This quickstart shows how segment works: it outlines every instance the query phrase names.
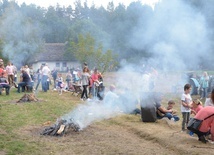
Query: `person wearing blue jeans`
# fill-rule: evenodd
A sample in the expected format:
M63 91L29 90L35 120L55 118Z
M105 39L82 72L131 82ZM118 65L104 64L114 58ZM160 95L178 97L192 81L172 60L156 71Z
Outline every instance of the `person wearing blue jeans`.
M9 95L10 87L9 83L6 78L2 77L0 79L0 96L2 93L2 88L5 88L6 92L6 95Z
M45 92L47 92L48 88L48 83L47 79L48 81L48 76L47 75L43 75L42 78L42 90Z
M170 120L179 121L180 119L176 114L175 116L176 110L173 110L173 108L175 104L176 103L172 100L171 99L168 103L168 107L166 109L164 108L158 108L157 111L157 118L160 119L164 118L165 117L169 119Z
M18 88L17 92L20 93L20 88L22 88L22 92L25 90L23 88L29 84L30 82L31 84L31 80L30 77L26 72L25 70L22 70L21 82L19 83L18 84Z
M163 117L161 118L166 117L170 120L179 121L181 119L176 115L171 114L173 113L165 113Z
M48 79L51 71L50 70L48 66L47 67L47 63L43 65L45 66L42 68L42 89L44 92L48 92L47 91L49 88L49 83Z

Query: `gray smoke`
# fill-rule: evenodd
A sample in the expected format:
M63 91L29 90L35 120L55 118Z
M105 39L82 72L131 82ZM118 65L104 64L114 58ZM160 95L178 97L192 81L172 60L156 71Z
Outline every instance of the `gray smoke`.
M6 10L3 15L2 18L0 25L1 29L0 30L0 34L4 41L3 54L6 57L12 62L16 65L20 67L21 65L25 65L31 57L32 54L39 51L40 47L42 43L41 36L41 32L37 23L36 23L22 14L16 7L12 6L11 6L6 9Z
M187 2L180 0L163 0L155 6L154 12L152 16L148 18L148 22L145 24L143 20L139 22L139 24L134 31L133 35L130 40L130 42L134 48L141 49L145 49L151 53L154 65L171 70L185 70L195 68L195 66L198 66L201 60L207 58L211 53L210 41L208 37L209 31L207 28L207 24L205 19L201 12L199 12L188 4Z
M205 59L211 55L211 44L208 36L209 32L207 25L206 20L202 14L183 1L179 0L163 0L155 6L153 14L148 17L147 23L143 20L138 22L138 26L134 30L132 35L130 38L130 43L135 49L146 50L153 56L149 59L140 61L137 65L126 63L125 61L121 63L121 68L115 75L115 81L113 81L117 86L119 96L118 99L112 100L110 104L93 102L78 106L75 110L64 116L61 118L68 119L73 118L78 123L82 129L86 127L93 122L96 121L113 117L122 113L129 113L134 110L142 98L146 98L145 94L148 92L158 92L167 93L171 92L171 87L175 84L179 83L184 86L186 79L182 79L180 74L176 74L168 76L164 75L170 73L166 71L186 71L189 69L195 68L200 64L201 59ZM157 74L152 68L153 67L157 69Z

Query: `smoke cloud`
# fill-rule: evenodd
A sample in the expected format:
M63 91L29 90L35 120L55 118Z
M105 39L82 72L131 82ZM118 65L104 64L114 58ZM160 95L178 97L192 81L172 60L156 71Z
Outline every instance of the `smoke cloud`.
M209 37L209 31L206 20L202 13L198 11L184 1L178 0L163 0L157 4L154 9L153 14L148 14L147 20L140 20L138 25L132 32L129 42L134 49L142 50L146 50L153 56L148 60L143 59L137 65L125 63L125 61L121 63L121 68L115 75L115 81L111 82L116 84L119 97L113 100L104 98L104 103L89 102L83 105L80 105L74 110L62 117L64 119L68 120L72 117L80 126L82 130L93 122L96 121L113 117L122 113L129 113L134 110L141 100L145 96L147 92L157 92L168 93L172 91L171 88L175 83L185 84L185 79L181 79L180 75L171 76L170 79L165 76L164 77L165 71L186 71L198 67L202 61L201 60L205 59L211 55L211 45ZM106 104L105 100L111 100L111 102ZM145 15L143 17L139 19L145 19ZM156 68L157 72L152 67Z
M11 6L7 8L2 17L2 19L0 25L1 26L0 33L1 36L4 40L3 55L9 59L12 62L19 67L22 65L25 65L32 55L33 53L38 52L42 43L41 35L42 35L38 24L28 18L19 11L16 7L11 5Z
M168 70L185 70L192 69L199 65L202 59L206 59L211 53L210 39L208 38L209 31L207 28L207 23L203 14L195 9L186 2L179 0L163 0L155 6L153 14L148 18L148 22L145 24L143 20L139 22L139 25L135 29L131 38L130 36L130 42L133 47L141 50L145 49L152 54L152 60L153 65L158 66L162 69L165 68Z

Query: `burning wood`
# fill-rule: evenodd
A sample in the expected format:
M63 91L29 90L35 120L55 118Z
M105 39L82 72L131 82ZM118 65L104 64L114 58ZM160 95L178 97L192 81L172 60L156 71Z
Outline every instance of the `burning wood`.
M40 134L43 135L57 136L61 136L63 135L67 132L68 132L69 129L71 129L76 132L80 131L80 128L78 124L73 121L75 120L71 119L68 123L66 120L61 120L57 123L52 126L49 127L44 129L44 131Z
M21 97L22 98L18 100L17 103L28 102L33 102L31 101L37 102L38 100L33 93L29 94L25 94Z

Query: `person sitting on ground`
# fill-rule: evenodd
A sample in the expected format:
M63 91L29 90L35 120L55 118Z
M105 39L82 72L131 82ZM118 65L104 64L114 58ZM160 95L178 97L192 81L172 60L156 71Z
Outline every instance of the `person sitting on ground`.
M10 88L10 84L9 83L5 77L0 77L0 90L1 88L0 93L1 96L2 92L2 88L5 88L6 94L7 95L9 95Z
M28 73L24 70L20 71L22 72L22 77L21 75L20 83L18 83L18 88L17 92L20 93L20 88L22 88L22 92L24 92L24 88L28 85L31 84L31 79Z
M205 102L204 107L209 106L214 106L214 105L211 99L211 93L209 93L208 98L206 98Z
M195 115L203 108L202 103L199 99L195 99L195 101L194 99L192 103L191 114Z
M201 126L200 126L198 131L194 133L196 133L198 137L198 140L204 143L208 142L207 141L205 137L207 135L210 133L211 135L211 141L208 141L213 144L214 144L214 107L210 106L206 106L208 107L205 107L198 112L194 118L200 120L202 120ZM214 103L214 90L213 88L211 95L211 99Z
M108 106L106 107L111 107L116 105L116 103L118 100L119 96L115 93L115 89L116 89L115 85L111 84L113 85L110 85L109 90L106 94L103 100L104 105Z
M175 106L175 102L172 100L171 99L168 103L168 107L165 109L164 107L160 106L157 110L157 118L159 119L163 119L161 118L167 117L169 120L178 121L181 119L176 115L177 111L174 109L172 108Z

